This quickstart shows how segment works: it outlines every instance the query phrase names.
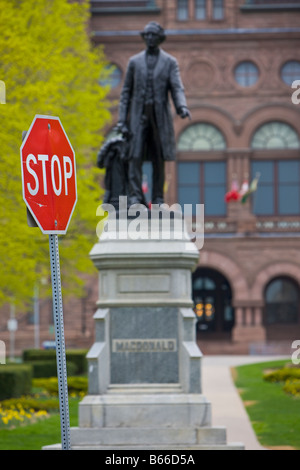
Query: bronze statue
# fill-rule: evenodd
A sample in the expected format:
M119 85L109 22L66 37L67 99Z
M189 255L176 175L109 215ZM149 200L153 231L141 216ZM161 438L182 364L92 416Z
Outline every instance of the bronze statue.
M177 114L184 118L191 116L186 104L186 100L177 62L174 57L158 47L166 38L164 30L157 22L149 22L141 33L147 49L130 58L127 69L120 100L118 129L128 141L128 194L130 204L144 204L144 197L142 189L142 163L147 160L152 161L153 171L152 194L152 204L160 204L164 202L164 161L175 160L175 139L169 97L171 95Z

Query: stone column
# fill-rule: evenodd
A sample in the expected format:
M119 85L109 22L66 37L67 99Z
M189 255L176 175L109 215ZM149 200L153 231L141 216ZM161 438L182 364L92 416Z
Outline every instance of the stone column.
M240 350L243 350L244 354L249 354L254 343L263 343L266 339L266 334L265 329L262 323L262 307L255 301L245 301L240 303L235 307L236 317L235 325L232 331L232 341L240 344Z

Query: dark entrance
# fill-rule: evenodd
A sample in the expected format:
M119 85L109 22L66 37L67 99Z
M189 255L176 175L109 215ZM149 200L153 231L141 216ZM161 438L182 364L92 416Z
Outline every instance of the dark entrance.
M281 341L279 340L291 341L291 338L296 338L296 331L299 334L300 311L299 304L300 299L299 288L295 281L286 277L277 277L268 284L265 290L264 322L266 329L267 339L270 341Z
M230 339L231 335L231 330L234 325L234 310L232 306L232 293L230 285L227 280L222 274L215 270L206 268L199 268L193 273L192 280L193 291L192 293L194 304L194 310L197 317L197 336L206 339L211 338Z

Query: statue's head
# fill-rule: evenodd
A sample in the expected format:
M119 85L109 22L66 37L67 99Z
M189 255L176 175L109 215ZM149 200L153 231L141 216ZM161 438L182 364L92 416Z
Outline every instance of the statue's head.
M147 43L147 38L151 35L157 37L157 45L161 44L166 38L165 32L163 28L157 22L153 21L151 21L145 26L144 30L140 33L145 42Z

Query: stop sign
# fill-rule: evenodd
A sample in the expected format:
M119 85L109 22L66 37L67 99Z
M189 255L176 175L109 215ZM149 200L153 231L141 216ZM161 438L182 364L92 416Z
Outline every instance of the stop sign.
M44 234L65 234L67 230L77 199L75 154L73 149L58 117L36 115L20 148L22 176L23 198L34 219Z

